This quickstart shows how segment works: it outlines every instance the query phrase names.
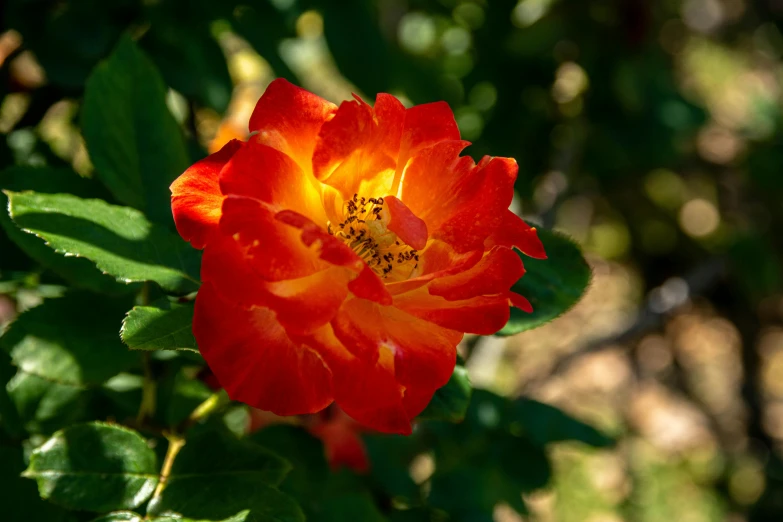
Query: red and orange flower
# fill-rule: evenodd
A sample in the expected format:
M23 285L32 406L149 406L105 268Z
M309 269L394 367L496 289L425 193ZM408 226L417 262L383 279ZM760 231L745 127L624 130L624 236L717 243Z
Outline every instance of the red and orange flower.
M248 142L232 140L219 151L192 166L172 184L172 208L179 233L196 248L204 249L201 274L203 283L196 300L194 332L204 359L232 398L283 416L316 412L335 402L356 421L382 432L411 433L411 420L425 408L436 390L447 382L455 366L456 348L464 333L493 334L508 321L510 305L530 311L528 300L508 290L525 272L514 246L531 257L546 257L535 231L509 210L518 166L513 159L485 157L478 164L460 152L470 143L461 140L452 112L444 102L406 108L392 95L379 94L373 108L357 97L338 106L280 79L269 86L251 116Z

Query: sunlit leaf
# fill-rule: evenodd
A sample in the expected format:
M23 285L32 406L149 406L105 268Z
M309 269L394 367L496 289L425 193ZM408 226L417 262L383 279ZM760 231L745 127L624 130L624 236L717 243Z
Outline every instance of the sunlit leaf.
M87 294L73 293L61 298L45 300L43 304L21 314L0 339L0 347L11 355L12 363L25 373L59 384L80 386L101 383L113 376L138 364L138 355L129 352L118 339L116 329L121 318L125 300L115 301Z
M51 248L64 255L84 257L94 262L100 270L113 276L119 281L128 282L154 281L167 291L178 294L184 294L197 290L201 256L177 236L159 225L150 222L138 211L131 208L111 205L101 200L93 199L88 200L65 194L39 194L30 192L16 193L7 192L11 217L21 229L44 239Z
M197 350L196 342L192 332L193 310L193 304L177 304L164 299L157 301L149 306L137 306L130 311L123 322L121 333L122 340L133 350Z
M24 476L37 480L40 496L66 508L100 512L121 509L131 509L141 505L151 496L158 481L158 469L155 455L141 436L134 431L118 426L98 422L73 426L60 431L33 452L28 469L24 472Z

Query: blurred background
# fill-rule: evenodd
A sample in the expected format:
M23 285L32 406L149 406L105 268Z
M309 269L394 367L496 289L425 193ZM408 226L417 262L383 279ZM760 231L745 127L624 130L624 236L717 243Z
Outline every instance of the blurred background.
M186 131L194 160L234 137L244 137L252 107L273 77L284 77L337 103L355 92L371 102L377 92L391 92L409 105L445 99L451 105L464 138L475 143L466 151L477 159L486 154L515 157L520 165L515 209L531 221L568 233L582 245L595 273L584 301L552 324L513 337L468 339L463 351L473 384L508 396L526 395L556 406L620 439L615 448L595 450L571 443L552 446L554 473L550 486L527 497L532 512L526 520L500 504L493 514L497 522L754 522L783 520L783 161L783 0L190 0L4 0L0 14L0 167L19 165L69 166L88 178L93 171L79 131L80 101L89 72L109 54L122 34L129 31L156 64L169 87L168 106ZM0 232L0 327L58 285L57 277L37 267Z

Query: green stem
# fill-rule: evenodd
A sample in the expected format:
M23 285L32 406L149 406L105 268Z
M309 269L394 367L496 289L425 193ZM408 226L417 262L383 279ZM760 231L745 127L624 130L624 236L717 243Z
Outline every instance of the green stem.
M175 434L170 434L166 436L169 443L162 467L159 481L153 495L153 498L158 497L162 492L170 475L174 460L179 452L186 443L185 439Z
M142 425L143 421L154 416L156 409L156 384L152 376L150 360L150 356L147 352L142 355L142 362L144 377L142 392L142 400L137 414L136 421L138 425Z

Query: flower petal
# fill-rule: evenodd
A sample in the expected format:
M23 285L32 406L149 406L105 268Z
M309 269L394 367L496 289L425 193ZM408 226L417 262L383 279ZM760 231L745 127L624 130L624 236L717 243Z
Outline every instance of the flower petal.
M471 143L457 140L455 141L444 141L422 150L412 158L406 169L402 182L401 199L415 214L428 223L430 232L442 222L448 214L443 213L449 209L450 202L455 192L454 188L462 178L468 175L476 165L469 156L460 156L461 151Z
M508 292L507 295L511 304L515 307L520 309L528 313L533 313L533 308L530 302L523 296L514 292Z
M372 108L359 98L355 100L342 102L334 118L324 124L318 136L313 156L313 171L317 178L337 190L347 200L355 194L366 195L367 197L380 196L388 193L396 165L395 158L387 153L388 145L383 142L394 131L383 127L384 121L376 120ZM396 155L398 142L393 149Z
M340 240L321 228L304 216L292 211L282 211L275 217L280 221L301 230L301 240L307 247L316 244L319 251L320 258L334 265L345 267L359 275L347 287L358 297L372 300L384 305L391 304L391 297L380 278L370 268L353 250Z
M223 204L223 213L220 223L220 230L225 235L234 237L254 271L265 281L277 281L305 277L324 269L326 265L318 259L318 252L301 241L299 230L287 226L276 219L273 210L258 200L239 196L227 196Z
M442 101L414 106L406 110L400 148L400 157L398 161L398 165L404 166L408 158L413 156L420 150L442 141L453 140L460 140L459 130L452 111L447 103Z
M266 203L275 210L292 209L320 222L326 222L327 218L323 210L319 193L315 185L302 170L297 163L284 153L263 143L258 136L253 136L227 163L220 176L220 188L223 194L244 196L257 199Z
M204 248L210 235L216 230L221 214L221 209L224 197L219 188L219 175L224 166L241 147L241 142L234 140L227 144L219 151L196 163L190 167L172 183L170 189L172 193L172 211L178 233L195 248L200 249Z
M479 250L462 253L458 253L448 244L439 240L432 240L419 255L419 265L408 280L390 283L385 286L391 295L397 295L420 288L435 279L467 270L477 263L483 257L483 251Z
M445 328L467 333L472 333L482 335L490 335L495 333L507 323L510 316L509 298L506 294L497 296L486 297L482 296L458 301L450 301L438 296L431 295L424 288L395 297L394 303L395 307L411 315Z
M428 236L426 223L415 215L407 206L394 196L387 196L384 199L391 217L388 228L407 244L418 250L424 249L427 243Z
M358 358L347 350L336 337L332 327L324 327L308 337L308 344L316 346L332 372L333 376L335 402L351 417L361 424L369 428L388 433L411 434L411 418L406 411L403 401L404 390L394 377L394 359L388 348L371 360Z
M493 158L485 157L466 177L462 178L455 188L455 196L451 202L451 215L435 230L431 232L432 237L439 238L454 246L459 253L482 248L487 237L502 225L506 211L513 197L513 186L517 172L517 165L514 159L506 158Z
M537 235L536 228L530 226L518 216L509 210L506 210L500 225L487 240L485 244L488 248L497 245L517 248L526 255L538 259L546 259L547 257L543 245Z
M277 320L289 331L302 332L312 331L330 322L348 295L348 283L352 276L351 272L341 267L332 266L308 276L274 282L265 280L255 270L251 259L246 257L240 244L233 237L219 235L205 250L202 262L202 279L212 283L219 294L224 298L244 307L261 306L270 308L275 312Z
M250 132L258 132L258 140L286 154L295 160L305 173L311 172L311 162L316 138L322 125L332 117L337 109L335 105L310 92L293 85L284 79L276 79L269 85L257 104L250 118L249 126Z
M387 355L393 359L387 364L393 367L396 380L407 389L436 389L448 382L456 362L456 347L463 335L455 330L443 328L419 319L394 307L381 307L369 301L361 299L350 299L345 302L332 323L335 334L345 347L363 361L370 363L383 360Z
M520 258L511 248L495 247L482 258L475 266L463 272L434 280L428 287L430 294L443 297L448 300L460 300L485 295L492 295L504 293L524 274L524 268Z
M273 312L265 308L244 309L220 296L211 283L205 283L200 289L196 301L194 320L194 333L202 355L231 398L279 415L291 415L317 412L330 404L333 398L331 373L315 350L308 346L292 342L281 325L276 320Z

